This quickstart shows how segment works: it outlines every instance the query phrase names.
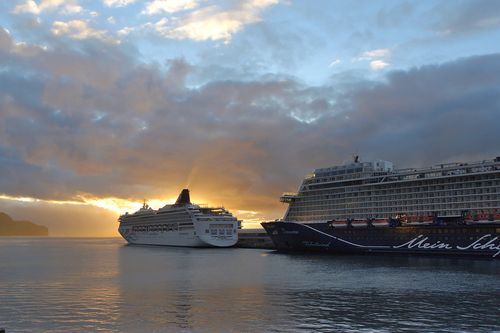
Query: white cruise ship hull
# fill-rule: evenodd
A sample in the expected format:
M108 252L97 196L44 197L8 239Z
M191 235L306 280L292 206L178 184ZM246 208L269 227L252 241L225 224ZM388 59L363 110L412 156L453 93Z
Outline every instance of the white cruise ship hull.
M169 234L161 232L149 232L139 233L131 232L127 234L126 231L121 235L129 244L152 245L173 246L186 247L230 247L235 245L237 241L237 236L200 236L195 235L192 233L173 233Z
M198 221L191 225L179 225L172 227L172 223L141 224L131 225L121 224L119 228L119 232L126 241L131 244L172 246L189 247L230 247L235 245L238 239L237 228L237 222L229 221Z
M211 246L204 242L199 239L199 237L192 235L183 235L171 233L170 235L160 232L144 232L140 233L136 232L131 232L127 234L126 230L122 235L125 240L130 244L147 245L177 246L194 247L202 247Z

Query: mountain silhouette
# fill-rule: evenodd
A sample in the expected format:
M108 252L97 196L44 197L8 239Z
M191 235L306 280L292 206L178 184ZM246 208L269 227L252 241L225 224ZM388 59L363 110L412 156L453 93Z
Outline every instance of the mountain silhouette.
M8 215L6 213L0 212L0 236L48 236L48 228L44 226L38 225L28 221L15 221Z

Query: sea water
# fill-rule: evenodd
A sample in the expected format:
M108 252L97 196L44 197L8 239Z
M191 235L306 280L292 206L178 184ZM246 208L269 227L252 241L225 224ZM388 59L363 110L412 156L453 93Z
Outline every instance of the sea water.
M128 245L119 238L0 238L0 326L10 332L493 332L500 332L500 260L383 256L293 255L258 249L198 249Z

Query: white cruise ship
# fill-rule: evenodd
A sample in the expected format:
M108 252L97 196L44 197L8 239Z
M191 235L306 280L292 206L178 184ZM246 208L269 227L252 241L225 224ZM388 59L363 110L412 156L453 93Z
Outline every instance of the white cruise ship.
M123 238L132 244L177 246L190 247L229 247L235 245L238 239L237 229L240 223L234 216L222 207L212 208L204 207L190 203L189 189L183 189L175 203L171 205L167 205L155 211L145 203L141 209L134 213L121 215L119 219L120 225L118 229Z

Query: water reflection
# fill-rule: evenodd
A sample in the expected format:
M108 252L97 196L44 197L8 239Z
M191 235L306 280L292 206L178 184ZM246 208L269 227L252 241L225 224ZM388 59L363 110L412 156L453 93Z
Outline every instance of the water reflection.
M212 249L191 249L156 247L123 246L119 251L120 283L120 293L124 304L129 304L123 313L122 322L127 323L121 328L136 331L146 328L161 328L166 331L205 331L222 332L232 327L238 327L242 330L252 331L259 312L265 305L267 301L263 296L262 281L265 260L245 260L247 251ZM132 308L137 318L130 320L129 313Z
M59 239L15 238L13 239L0 239L0 327L5 327L7 331L24 332L33 332L35 328L38 330L56 332L68 332L77 328L82 331L97 327L104 329L112 329L117 316L119 305L117 286L114 280L117 269L116 252L111 250L114 246L100 240L86 239Z
M115 239L0 239L0 325L10 332L48 331L53 332L270 332L391 332L395 331L422 332L491 332L500 328L500 285L498 281L500 262L439 258L297 255L279 254L273 251L244 249L191 249L160 247L124 246L122 241Z

